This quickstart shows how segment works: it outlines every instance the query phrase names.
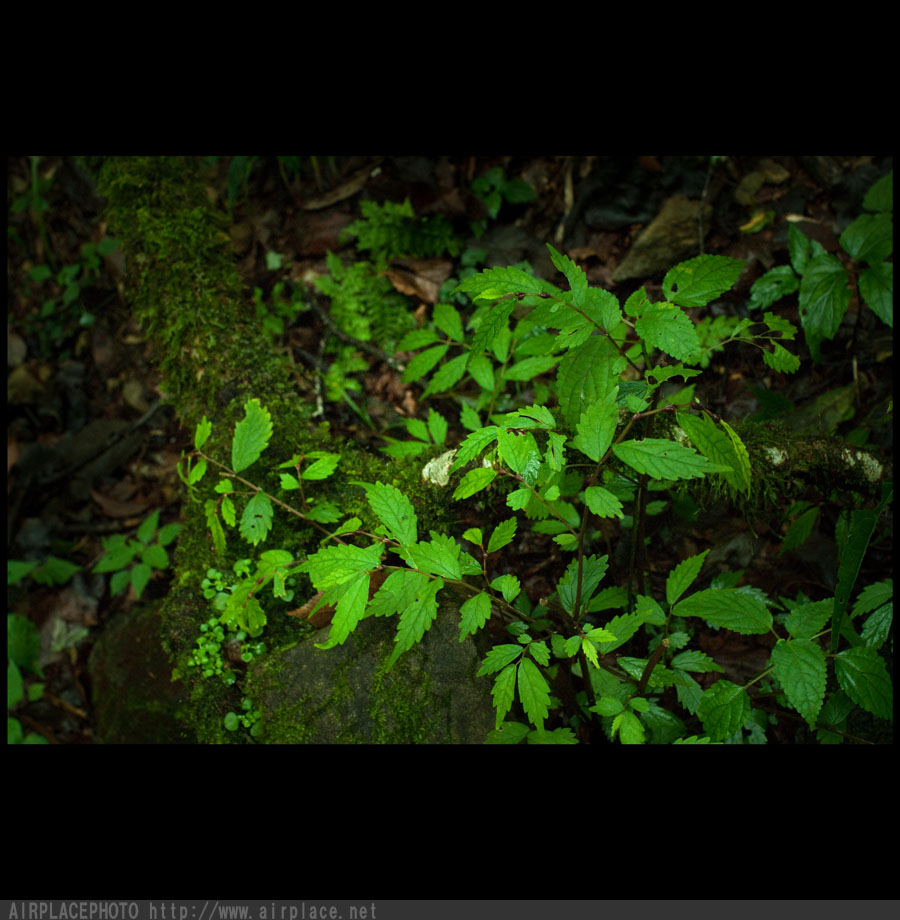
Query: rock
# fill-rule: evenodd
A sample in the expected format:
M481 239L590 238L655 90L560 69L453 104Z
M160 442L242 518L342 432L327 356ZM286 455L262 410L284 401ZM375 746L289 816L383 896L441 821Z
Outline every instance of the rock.
M612 280L616 283L635 278L646 278L666 271L682 260L696 254L699 250L698 219L699 203L676 194L666 200L657 216L640 234L623 260L614 273ZM708 229L712 212L712 206L707 204L704 210L704 229Z
M187 702L187 693L183 683L171 680L172 666L161 644L157 612L154 606L140 606L119 614L107 624L91 653L89 663L95 719L95 735L97 743L118 744L147 744L192 743L196 740L188 734L179 718L179 711Z
M282 653L273 652L251 665L246 690L262 713L263 732L260 739L267 743L440 743L481 744L494 727L495 717L491 695L492 679L475 676L482 660L471 637L459 643L458 613L449 605L441 606L436 620L419 644L402 656L388 674L384 670L394 646L397 618L369 618L361 622L344 644L325 651L314 646L327 638L327 627Z

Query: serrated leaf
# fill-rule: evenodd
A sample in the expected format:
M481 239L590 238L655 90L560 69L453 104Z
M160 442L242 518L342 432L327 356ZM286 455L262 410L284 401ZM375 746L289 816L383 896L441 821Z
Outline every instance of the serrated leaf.
M349 544L325 547L310 557L297 570L307 573L317 590L321 590L345 583L364 572L373 570L379 565L382 551L380 546L376 545L364 548Z
M674 605L695 580L701 571L704 562L710 550L707 550L699 554L685 559L680 563L669 573L666 583L666 599L669 606Z
M560 360L560 356L544 355L528 357L508 367L503 373L503 379L509 381L529 381L542 374L546 373L557 365Z
M874 649L864 646L860 646L839 652L835 658L835 673L840 686L855 703L876 716L892 721L893 695L892 683L883 659Z
M258 399L251 399L244 405L245 417L236 424L232 445L232 468L234 472L239 472L253 464L267 447L273 431L271 416L268 410L262 407Z
M369 599L369 588L370 578L369 574L362 574L348 582L345 590L336 605L327 642L329 648L343 643L355 629L357 625L364 617L367 603Z
M521 645L513 644L504 644L492 647L483 660L477 676L484 676L499 671L514 662L521 656L523 649Z
M408 569L401 569L390 573L384 582L374 594L368 605L368 615L379 616L389 616L404 610L412 604L416 597L422 594L429 581L428 576Z
M810 639L822 630L832 615L833 609L833 598L828 598L821 601L808 603L795 606L785 618L785 626L793 639Z
M748 494L750 487L750 466L748 453L740 438L727 424L723 422L724 431L708 418L692 415L686 412L677 412L676 416L679 424L697 448L711 463L731 468L722 473L723 477L736 491Z
M453 340L458 342L462 342L464 337L461 317L457 309L450 304L444 303L437 303L434 308L433 315L433 319L435 326L446 334Z
M483 592L480 592L461 605L460 610L461 617L460 626L460 642L463 642L467 635L474 634L483 627L490 617L491 611L491 605L490 596Z
M569 351L559 365L556 382L557 396L566 421L573 429L584 411L595 404L604 400L610 391L617 386L619 375L628 363L606 336L593 336L581 345Z
M410 383L421 379L442 359L449 349L448 345L438 345L414 356L407 365L401 377L403 383Z
M223 555L225 550L226 544L225 535L217 514L216 502L212 500L207 500L204 505L204 509L207 525L209 527L215 550L217 555Z
M404 547L417 541L417 516L410 500L396 487L379 481L374 484L360 483L365 490L368 502L373 511L394 539Z
M439 413L433 409L429 408L427 423L428 430L435 445L443 445L446 439L448 428L448 424L445 418Z
M690 361L700 349L700 343L694 325L686 314L677 305L667 302L662 302L647 306L635 324L635 331L650 346L660 350L680 361Z
M675 266L664 277L662 289L666 299L677 305L685 307L695 307L705 305L733 287L745 266L742 261L724 256L710 255L701 255Z
M406 552L414 568L422 572L447 577L458 581L462 574L460 567L460 548L450 536L432 533L432 540L428 542L420 542L414 545L406 547Z
M624 518L623 505L613 493L602 487L592 486L585 489L585 503L591 512L601 517L614 517L620 519Z
M322 480L329 477L335 470L340 459L340 454L321 451L315 451L308 454L308 459L312 459L315 461L308 467L301 470L301 478L304 480Z
M750 716L751 710L749 696L744 689L728 680L720 679L710 688L704 692L697 711L706 732L712 741L722 741L731 736L742 727Z
M480 467L468 471L463 477L452 496L454 500L462 500L468 498L487 487L493 481L497 474L495 470L487 468Z
M494 425L490 425L472 432L461 443L450 470L451 474L474 459L487 447L496 440L498 428Z
M248 542L254 545L261 543L267 536L272 524L273 514L273 508L270 500L266 494L258 492L250 499L245 508L240 521L240 534Z
M616 403L620 387L614 385L604 397L586 408L581 414L576 427L577 435L572 440L573 446L594 461L599 462L609 448L615 435L618 419Z
M493 579L490 583L490 587L495 590L499 590L507 603L512 603L521 591L521 585L517 577L508 573Z
M194 440L194 445L197 450L201 449L207 440L211 433L212 425L205 415L196 426Z
M706 458L693 449L667 439L648 438L638 441L627 441L613 445L613 452L620 460L640 473L645 473L655 479L670 480L702 478L708 473L721 472L729 472L731 468L721 464L709 462Z
M507 714L511 709L514 697L517 673L517 668L515 664L509 664L499 673L495 679L492 690L493 701L496 712L495 728L499 730Z
M827 673L825 656L820 646L809 639L792 639L779 641L772 650L770 661L774 668L775 675L781 684L790 703L813 729L824 699Z
M521 475L528 484L533 485L536 479L541 456L534 437L530 432L518 433L501 427L497 432L498 451L501 459L512 471Z
M773 342L773 351L769 352L766 348L761 349L764 362L767 366L779 372L786 373L793 373L800 367L800 358L790 352L777 342Z
M494 552L512 542L516 532L517 522L515 518L510 518L497 525L492 534L488 543L487 550L488 553Z
M518 664L517 687L520 701L527 717L539 730L543 730L543 722L549 712L550 697L549 692L549 685L538 667L528 657L523 657Z
M432 329L414 329L403 336L401 340L397 343L396 350L397 353L409 351L414 351L439 341L438 336Z
M572 292L572 298L571 303L575 306L581 307L587 292L588 284L585 272L567 256L560 253L548 243L547 248L554 266L565 276Z
M725 669L713 659L703 652L698 650L687 650L674 656L671 662L672 669L702 673L715 672L724 673Z
M467 293L474 299L488 291L492 297L498 297L517 292L522 292L528 294L537 294L549 289L547 283L528 274L520 269L513 267L496 267L486 269L465 279L451 293Z
M672 610L673 615L683 617L696 616L715 626L727 628L742 634L762 634L771 630L773 621L771 614L763 602L757 598L733 588L703 590L689 596L675 605Z
M463 353L443 364L433 375L422 394L422 400L433 394L444 392L452 387L461 379L465 372L469 354Z
M582 579L581 606L582 610L593 594L608 569L608 555L598 557L593 555L584 557L582 561ZM557 587L557 593L564 609L572 615L580 614L581 610L575 612L574 605L577 593L578 559L573 559L560 580Z

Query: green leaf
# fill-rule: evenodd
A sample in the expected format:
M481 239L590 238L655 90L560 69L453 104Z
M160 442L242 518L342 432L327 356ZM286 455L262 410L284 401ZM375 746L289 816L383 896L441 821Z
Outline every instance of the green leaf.
M193 485L199 482L203 477L207 469L207 461L204 459L200 459L194 467L192 467L188 476L188 485Z
M365 489L368 502L373 511L394 539L403 546L415 543L417 539L417 516L410 500L396 487L379 481L374 484L358 483Z
M700 554L686 558L681 562L669 573L666 583L666 600L669 605L674 605L695 580L701 571L704 562L710 550L706 550Z
M505 717L512 707L515 691L517 668L515 664L509 664L496 676L492 690L492 694L496 715L495 729L499 730ZM522 650L517 647L517 652Z
M422 394L422 400L433 394L444 392L454 386L462 377L465 372L468 355L463 353L442 365L432 377Z
M887 325L892 328L893 324L893 263L883 262L873 264L864 269L859 278L859 292L865 302L874 313Z
M849 526L845 538L839 542L840 559L838 571L838 582L835 592L831 638L831 651L836 652L838 647L840 632L855 582L870 539L886 499L877 510L856 510L850 513Z
M404 610L412 604L417 596L421 595L430 580L426 575L407 569L401 569L391 573L373 596L368 607L368 615L377 616L389 616Z
M273 430L271 416L267 409L263 408L258 399L251 399L244 405L245 417L236 424L232 445L232 468L234 472L239 472L256 462L269 443Z
M484 592L480 592L461 605L460 610L461 617L460 626L460 642L463 642L467 635L474 634L486 624L490 617L491 611L491 597Z
M823 339L832 339L836 333L849 305L851 294L848 285L847 273L837 258L828 252L811 259L807 264L800 286L799 301L800 317L808 343L817 343Z
M779 549L779 555L793 550L801 546L808 539L814 528L819 516L819 507L815 506L806 510L793 521L789 528Z
M141 554L142 561L152 568L163 570L168 567L169 563L168 555L163 547L158 544L154 543L144 549Z
M630 711L624 711L618 718L618 723L617 727L621 744L643 744L645 740L645 730L638 716L634 713Z
M587 294L588 284L585 272L567 256L560 253L548 243L547 248L554 266L565 276L572 292L572 298L571 303L575 306L581 306Z
M347 583L346 588L336 605L328 638L324 646L329 648L342 644L354 630L365 614L366 605L369 599L369 589L370 577L367 572L357 576Z
M62 585L67 583L76 572L80 571L81 567L64 559L49 555L40 566L33 571L32 576L35 582L42 585Z
M406 334L397 344L396 349L396 353L410 351L414 351L439 341L439 337L432 329L414 329Z
M273 513L273 508L270 500L265 493L258 492L250 499L245 508L240 521L240 533L245 540L253 545L257 545L265 539L272 525Z
M856 260L872 263L884 262L891 254L893 247L892 214L884 213L861 215L846 228L841 235L839 241L844 250Z
M773 621L771 614L763 602L757 598L733 588L700 590L679 602L672 609L673 615L683 617L696 616L715 626L727 628L742 634L762 634L771 630Z
M771 352L764 348L762 350L763 359L765 364L774 370L785 373L793 373L800 367L800 359L791 353L777 342L773 342L773 351Z
M851 616L855 618L870 612L880 607L888 601L892 599L893 589L892 579L887 579L868 586L861 591L854 604Z
M874 649L864 646L843 650L835 658L835 673L840 686L855 703L867 711L881 718L892 720L893 694L892 683L883 659Z
M608 569L608 555L598 557L593 555L584 557L582 561L582 577L581 610L575 612L574 607L577 592L578 560L574 558L567 568L557 587L558 595L564 609L574 616L580 615Z
M561 357L550 355L528 357L508 367L503 374L503 379L510 381L529 381L550 370L558 364Z
M448 351L449 345L438 345L416 355L411 359L402 375L402 382L409 383L419 380L427 374L432 368L436 366Z
M752 286L750 299L747 305L749 310L753 311L767 308L784 297L797 291L799 287L799 279L790 265L783 265L774 267L757 279Z
M541 456L534 437L530 432L518 433L501 427L497 432L498 451L501 459L514 472L520 474L529 485L535 484Z
M582 412L576 427L577 435L572 440L573 446L594 461L599 462L609 448L615 435L618 419L616 403L620 387L614 385L604 397L588 407Z
M517 644L503 644L494 647L487 653L476 676L484 676L501 670L520 657L523 651L522 646Z
M432 532L432 540L428 542L420 542L412 546L406 547L406 551L413 567L422 572L447 577L458 581L462 574L460 567L460 548L451 537Z
M874 183L867 193L863 201L863 207L871 211L892 211L893 207L893 169L890 172Z
M702 673L715 672L724 673L725 669L703 652L698 650L687 650L674 656L671 662L672 669Z
M549 685L537 666L528 657L524 657L519 661L517 680L518 694L526 715L529 719L539 730L543 730L543 722L549 712L550 697L549 692Z
M444 445L448 430L448 424L445 418L439 413L432 408L429 408L427 423L428 430L435 445Z
M20 668L28 670L40 677L44 676L39 662L41 643L40 634L35 624L21 614L8 614L8 657Z
M833 598L828 598L821 601L802 604L794 607L785 618L785 626L793 639L811 639L822 630L832 615L833 607Z
M494 578L490 583L490 587L495 590L499 590L507 603L512 603L521 591L521 585L517 577L509 573Z
M492 553L512 542L516 532L517 522L515 518L510 518L500 523L494 530L487 545L487 552Z
M635 324L635 330L647 345L659 349L680 361L691 361L699 350L700 344L694 325L687 315L675 304L666 302L647 305Z
M728 257L713 255L702 255L674 266L664 277L662 288L665 298L678 306L693 307L705 305L733 287L745 266L742 261Z
M892 602L888 602L872 613L867 619L861 633L861 637L867 646L876 650L880 648L888 638L892 624Z
M149 582L152 572L151 566L146 563L142 562L135 565L130 572L130 582L135 591L136 598L140 598L144 589Z
M720 679L710 688L704 692L697 713L703 724L705 730L712 741L723 741L739 730L749 718L751 711L749 696L744 689L728 680Z
M457 309L450 304L444 303L437 303L434 308L433 315L433 320L436 327L448 335L448 337L457 342L462 342L464 337L462 321L461 317Z
M299 571L307 573L317 590L323 590L332 586L346 583L362 573L375 569L380 563L382 549L378 544L365 548L349 545L328 546L310 557L299 567Z
M614 517L620 519L624 518L623 505L613 493L602 487L592 486L585 489L585 502L590 512L601 517Z
M114 573L110 580L110 594L117 595L127 588L131 582L131 568L124 569Z
M497 474L495 470L482 467L478 467L467 472L463 477L452 496L454 500L462 500L468 498L487 487L493 481Z
M558 400L566 421L573 429L584 411L598 402L602 402L617 385L619 376L627 364L626 359L620 355L608 337L596 335L591 337L581 345L570 350L559 365L556 384Z
M340 459L340 454L323 451L311 451L306 458L315 460L310 466L300 472L302 480L323 480L327 478L334 472Z
M775 675L781 684L789 702L813 729L824 699L827 673L825 656L820 646L810 639L779 640L772 650L770 661L774 668Z
M142 543L146 544L151 541L158 527L159 515L159 510L156 510L143 521L136 533L136 538Z
M724 422L725 432L710 419L685 412L677 412L676 417L679 424L697 448L711 463L731 468L722 473L723 477L736 491L749 494L750 484L750 468L749 455L739 436Z
M552 290L552 287L545 282L528 274L520 269L512 267L497 267L484 270L462 281L451 293L468 293L472 299L489 292L491 297L500 297L510 293L521 292L528 294L535 294Z
M102 541L106 552L93 568L93 572L112 572L120 570L129 565L133 560L138 548L138 544L127 540L124 535L115 535Z
M212 425L205 415L196 426L194 441L194 446L198 451L202 448L211 433Z
M490 425L472 432L461 443L450 470L451 474L474 459L489 445L496 440L498 429L496 425Z
M405 610L400 615L400 620L395 638L395 646L387 665L387 670L391 669L400 656L404 652L420 641L424 634L432 626L437 614L437 605L436 594L444 585L443 580L439 578L430 582L423 590L419 597Z
M708 473L721 472L729 472L731 468L717 463L711 463L703 456L693 449L667 439L648 438L638 441L626 441L612 446L613 452L620 460L640 473L645 473L655 479L670 480L702 478Z
M485 390L492 391L495 385L495 379L493 367L491 359L484 354L473 354L468 361L467 368L470 375L481 388Z

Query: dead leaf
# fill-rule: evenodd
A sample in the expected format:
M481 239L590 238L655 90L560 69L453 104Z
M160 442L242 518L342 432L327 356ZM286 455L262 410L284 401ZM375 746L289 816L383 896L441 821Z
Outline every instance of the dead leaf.
M144 514L148 506L145 502L133 502L116 500L94 490L90 489L91 496L107 517L118 519Z
M443 259L410 259L396 261L384 272L397 290L405 295L417 298L427 304L434 305L437 301L441 285L445 282L452 272L452 263Z

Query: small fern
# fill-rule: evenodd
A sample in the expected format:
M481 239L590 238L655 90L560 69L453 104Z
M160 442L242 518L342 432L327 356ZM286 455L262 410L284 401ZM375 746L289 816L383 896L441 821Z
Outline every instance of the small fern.
M403 203L361 201L362 218L349 225L344 233L357 239L356 248L361 251L370 251L376 263L403 256L418 258L435 258L447 254L454 257L460 252L460 244L449 221L442 215L431 217L416 217L410 201L406 199Z

